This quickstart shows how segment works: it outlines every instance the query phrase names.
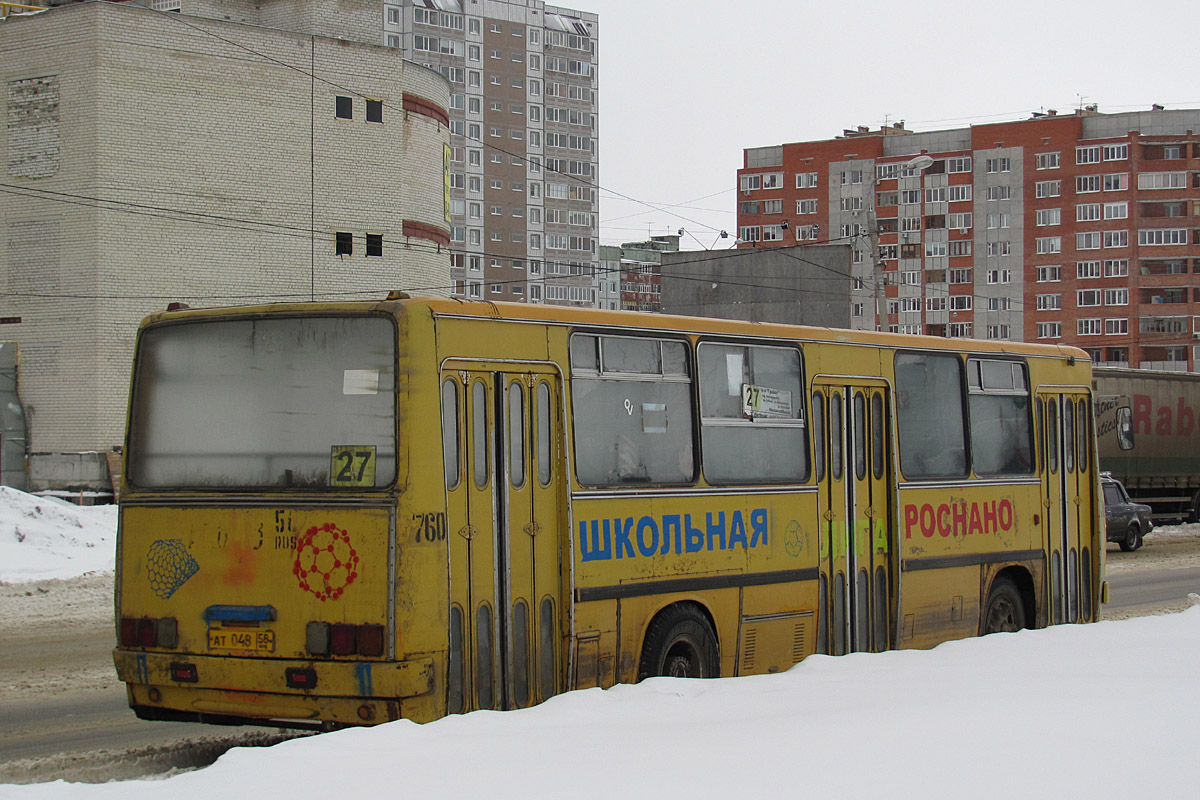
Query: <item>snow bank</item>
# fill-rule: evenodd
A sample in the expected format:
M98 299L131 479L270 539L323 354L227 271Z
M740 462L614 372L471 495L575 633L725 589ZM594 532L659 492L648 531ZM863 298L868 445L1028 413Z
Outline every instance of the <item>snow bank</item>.
M0 582L12 583L75 577L91 572L114 570L117 510L115 505L82 507L57 499L32 495L0 485Z
M824 797L902 800L940 798L1086 797L1090 798L1195 797L1200 775L1193 734L1200 705L1200 608L1179 614L999 635L948 643L931 650L809 658L785 674L717 680L654 679L635 686L568 693L524 712L475 712L422 726L402 721L370 729L356 729L286 742L267 749L234 749L206 769L156 781L0 786L0 798L40 798L209 800L231 794L241 797L425 796L527 800L531 798Z

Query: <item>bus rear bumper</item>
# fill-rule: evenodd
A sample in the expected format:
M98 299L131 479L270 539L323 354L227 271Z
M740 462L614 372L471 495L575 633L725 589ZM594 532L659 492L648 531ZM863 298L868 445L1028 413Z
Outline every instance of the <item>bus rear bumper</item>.
M376 724L406 717L423 721L429 702L415 702L402 708L401 700L431 695L434 682L432 658L395 662L330 662L145 652L117 648L113 654L118 677L126 683L130 705L141 718L313 728Z

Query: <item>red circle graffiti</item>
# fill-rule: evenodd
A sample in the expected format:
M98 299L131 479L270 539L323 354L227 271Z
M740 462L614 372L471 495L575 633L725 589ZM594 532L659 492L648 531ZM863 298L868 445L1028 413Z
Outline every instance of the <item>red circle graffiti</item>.
M324 525L311 527L297 539L293 570L302 589L313 594L322 601L339 598L347 587L356 579L359 559L347 533L332 522Z

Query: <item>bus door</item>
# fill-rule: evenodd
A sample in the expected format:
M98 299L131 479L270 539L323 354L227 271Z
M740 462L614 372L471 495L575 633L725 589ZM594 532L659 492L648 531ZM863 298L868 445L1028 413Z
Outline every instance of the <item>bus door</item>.
M1087 392L1065 391L1040 391L1037 398L1038 435L1043 455L1042 482L1043 530L1048 562L1046 566L1046 592L1049 623L1075 622L1091 619L1093 615L1091 591L1093 554L1089 546L1094 504L1090 442L1091 422Z
M813 403L814 463L819 491L820 616L818 625L819 649L830 654L885 650L891 646L892 533L890 529L889 488L894 471L889 461L886 384L875 379L825 379L814 384Z
M509 709L533 705L561 691L563 626L559 529L564 515L560 505L562 473L560 380L552 368L525 364L519 373L506 364L503 371L444 369L442 376L443 435L446 458L450 584L450 657L448 683L448 711L455 713L477 709Z

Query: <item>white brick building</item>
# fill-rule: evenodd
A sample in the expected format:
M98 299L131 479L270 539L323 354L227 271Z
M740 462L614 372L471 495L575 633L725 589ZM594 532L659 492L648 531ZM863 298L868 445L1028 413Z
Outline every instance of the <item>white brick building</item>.
M446 174L448 83L436 72L402 60L400 51L350 38L378 41L379 3L315 0L305 2L196 4L233 21L159 12L131 4L79 3L0 21L0 65L5 81L5 123L0 132L6 170L0 186L0 318L21 318L0 326L0 341L16 341L21 349L21 395L29 424L29 453L38 454L110 449L122 443L133 336L140 318L176 299L197 306L381 296L393 288L448 295L451 289ZM40 489L38 459L31 459L32 487Z

